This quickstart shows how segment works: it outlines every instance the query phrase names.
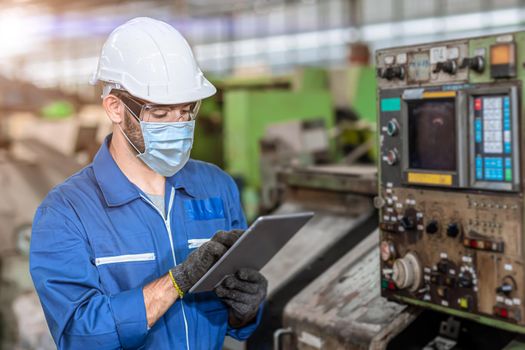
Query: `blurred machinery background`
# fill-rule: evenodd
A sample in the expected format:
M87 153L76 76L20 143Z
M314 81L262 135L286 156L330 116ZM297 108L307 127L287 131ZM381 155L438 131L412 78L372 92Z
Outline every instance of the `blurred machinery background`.
M197 123L192 157L217 164L234 177L241 191L243 205L249 221L264 213L286 213L313 209L317 216L262 270L269 281L268 306L261 327L248 342L242 344L227 338L225 349L410 349L410 338L426 344L437 335L451 342L451 331L456 323L438 308L402 304L422 298L391 283L389 272L395 259L380 260L379 240L387 251L393 243L404 257L411 248L424 255L428 246L410 245L385 222L385 204L378 203L378 179L381 183L382 198L388 202L388 184L402 175L382 172L379 178L376 164L389 154L377 141L386 138L383 128L398 110L397 101L405 88L419 87L423 81L403 79L419 70L385 58L405 52L383 50L387 48L447 40L459 49L456 59L475 58L482 48L487 53L499 33L525 30L525 1L519 0L202 0L7 0L0 2L0 186L3 196L0 206L0 349L54 349L28 273L28 252L33 212L49 190L90 162L111 126L100 104L100 88L88 85L89 76L94 72L102 43L113 28L133 17L148 16L169 22L188 39L203 71L218 88L218 94L203 102ZM481 333L494 338L493 348L520 346L516 333L523 333L521 327L495 327L493 316L480 325L474 316L468 321L462 321L462 338ZM505 301L517 299L493 290L511 282L499 277L481 311L508 310L517 325L522 325L522 306L504 307ZM510 41L517 43L517 75L506 79L514 81L502 93L521 89L522 63L521 34ZM481 75L455 77L447 83L493 83L487 69ZM443 285L432 285L429 303L442 304ZM517 285L523 288L522 259L514 262ZM426 196L424 192L410 193L399 189L398 200ZM438 76L446 80L448 65L440 61ZM455 198L447 191L440 202L452 206ZM495 34L489 38L471 42L463 38ZM463 65L457 74L469 71ZM519 119L522 109L515 110Z

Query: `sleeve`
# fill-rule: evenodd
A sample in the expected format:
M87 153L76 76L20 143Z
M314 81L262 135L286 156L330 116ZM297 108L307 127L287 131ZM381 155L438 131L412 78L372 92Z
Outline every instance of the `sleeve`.
M59 349L104 349L137 348L144 344L147 333L147 323L142 288L133 289L114 295L106 295L103 291L87 239L82 235L81 231L67 215L52 207L40 207L34 217L30 253L30 272L42 305L50 331Z
M264 304L263 302L260 306L254 321L240 328L234 328L228 325L227 335L235 339L242 341L248 339L260 324L262 317Z

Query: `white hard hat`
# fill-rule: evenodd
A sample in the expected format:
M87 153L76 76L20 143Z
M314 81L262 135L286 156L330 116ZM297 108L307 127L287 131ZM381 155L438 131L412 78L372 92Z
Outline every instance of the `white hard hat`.
M216 89L204 76L197 64L189 45L182 35L170 25L164 22L144 17L133 19L118 27L110 34L102 49L97 70L90 81L93 85L100 81L120 88L141 99L158 104L176 104L197 101L211 96L216 93Z

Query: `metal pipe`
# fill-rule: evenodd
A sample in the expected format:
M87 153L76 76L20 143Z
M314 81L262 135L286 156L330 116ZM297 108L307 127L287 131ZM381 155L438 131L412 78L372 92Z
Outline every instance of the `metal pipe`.
M281 328L276 330L273 335L273 339L274 343L273 346L273 350L280 350L280 338L282 335L289 334L293 334L293 331L291 327L287 327L289 328Z

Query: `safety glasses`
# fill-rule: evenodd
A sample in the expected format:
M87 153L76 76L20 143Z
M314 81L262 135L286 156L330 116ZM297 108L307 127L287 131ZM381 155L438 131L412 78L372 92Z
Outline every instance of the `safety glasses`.
M195 120L201 104L200 100L195 102L183 104L171 105L163 105L148 103L132 96L128 93L123 91L112 91L113 94L122 100L124 104L134 117L140 121L149 122L185 122Z

